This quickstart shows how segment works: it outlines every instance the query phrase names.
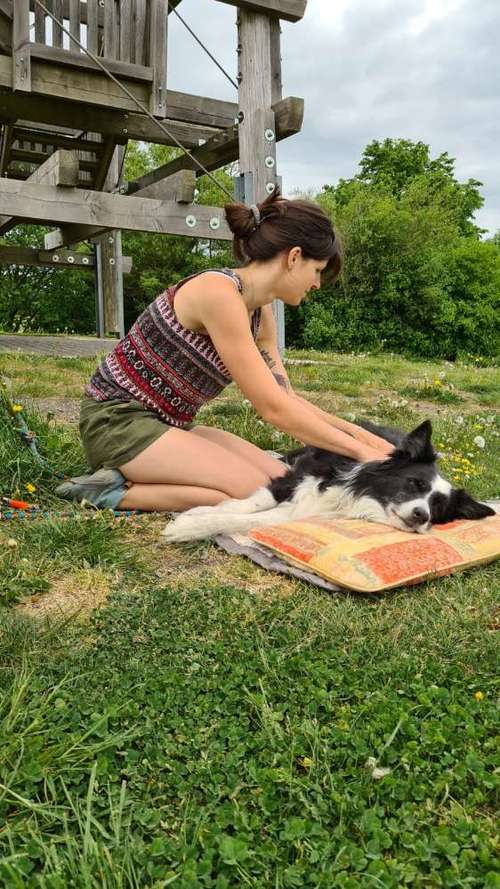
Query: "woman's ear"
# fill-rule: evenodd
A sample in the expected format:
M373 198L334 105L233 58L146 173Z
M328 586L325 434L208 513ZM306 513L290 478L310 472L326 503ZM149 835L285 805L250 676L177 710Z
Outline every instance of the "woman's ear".
M287 262L288 271L291 271L298 261L302 256L302 248L299 246L295 246L288 251Z

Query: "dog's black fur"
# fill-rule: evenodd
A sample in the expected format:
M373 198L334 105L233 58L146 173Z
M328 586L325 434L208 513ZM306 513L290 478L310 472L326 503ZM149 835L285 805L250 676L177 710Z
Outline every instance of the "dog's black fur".
M432 478L436 471L435 466L438 456L431 443L432 426L430 421L426 421L409 434L392 427L379 426L363 420L358 425L370 432L390 442L396 449L389 460L365 464L350 484L351 491L357 496L365 495L374 496L383 504L401 501L403 495L422 494L430 490ZM306 446L289 452L282 457L292 470L284 476L273 481L269 487L278 503L290 500L300 481L309 475L321 479L318 491L323 491L330 486L337 483L341 476L349 472L357 464L354 460L316 447ZM487 505L476 501L463 489L452 488L448 496L438 492L432 494L429 504L431 524L442 524L458 519L481 519L496 513Z

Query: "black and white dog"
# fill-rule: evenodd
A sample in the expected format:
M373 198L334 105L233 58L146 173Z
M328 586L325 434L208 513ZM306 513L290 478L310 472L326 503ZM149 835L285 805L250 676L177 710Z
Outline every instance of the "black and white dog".
M316 516L328 518L355 518L388 524L402 530L421 533L429 530L433 524L442 524L459 518L477 519L496 514L489 506L476 501L462 489L455 489L438 472L436 466L437 455L431 443L432 427L430 421L425 421L409 434L364 422L360 425L395 445L395 450L388 460L364 463L315 447L308 446L289 453L283 458L290 466L289 472L247 498L227 500L216 506L195 508L180 514L162 532L170 543L200 539L222 533L244 533L252 528Z

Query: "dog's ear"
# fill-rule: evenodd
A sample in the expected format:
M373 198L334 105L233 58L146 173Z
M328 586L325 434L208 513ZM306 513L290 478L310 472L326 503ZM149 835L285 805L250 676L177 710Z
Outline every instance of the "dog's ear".
M463 489L455 489L451 491L450 500L447 512L449 516L448 521L459 519L481 519L495 514L494 510L486 504L476 501Z
M437 459L437 455L431 443L432 431L432 425L430 421L426 420L406 436L401 444L395 452L393 456L396 458L410 459L415 462L432 463Z

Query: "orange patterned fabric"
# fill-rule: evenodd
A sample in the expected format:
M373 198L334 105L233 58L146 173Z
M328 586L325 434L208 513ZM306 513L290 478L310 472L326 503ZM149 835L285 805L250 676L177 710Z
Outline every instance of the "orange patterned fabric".
M402 585L412 585L433 577L442 576L470 566L486 563L500 556L500 514L476 521L459 520L435 527L429 532L421 535L398 530L390 526L359 520L348 519L328 520L312 517L306 520L296 521L250 531L248 536L258 544L275 552L288 562L299 567L306 566L308 570L336 584L360 592L378 592Z

